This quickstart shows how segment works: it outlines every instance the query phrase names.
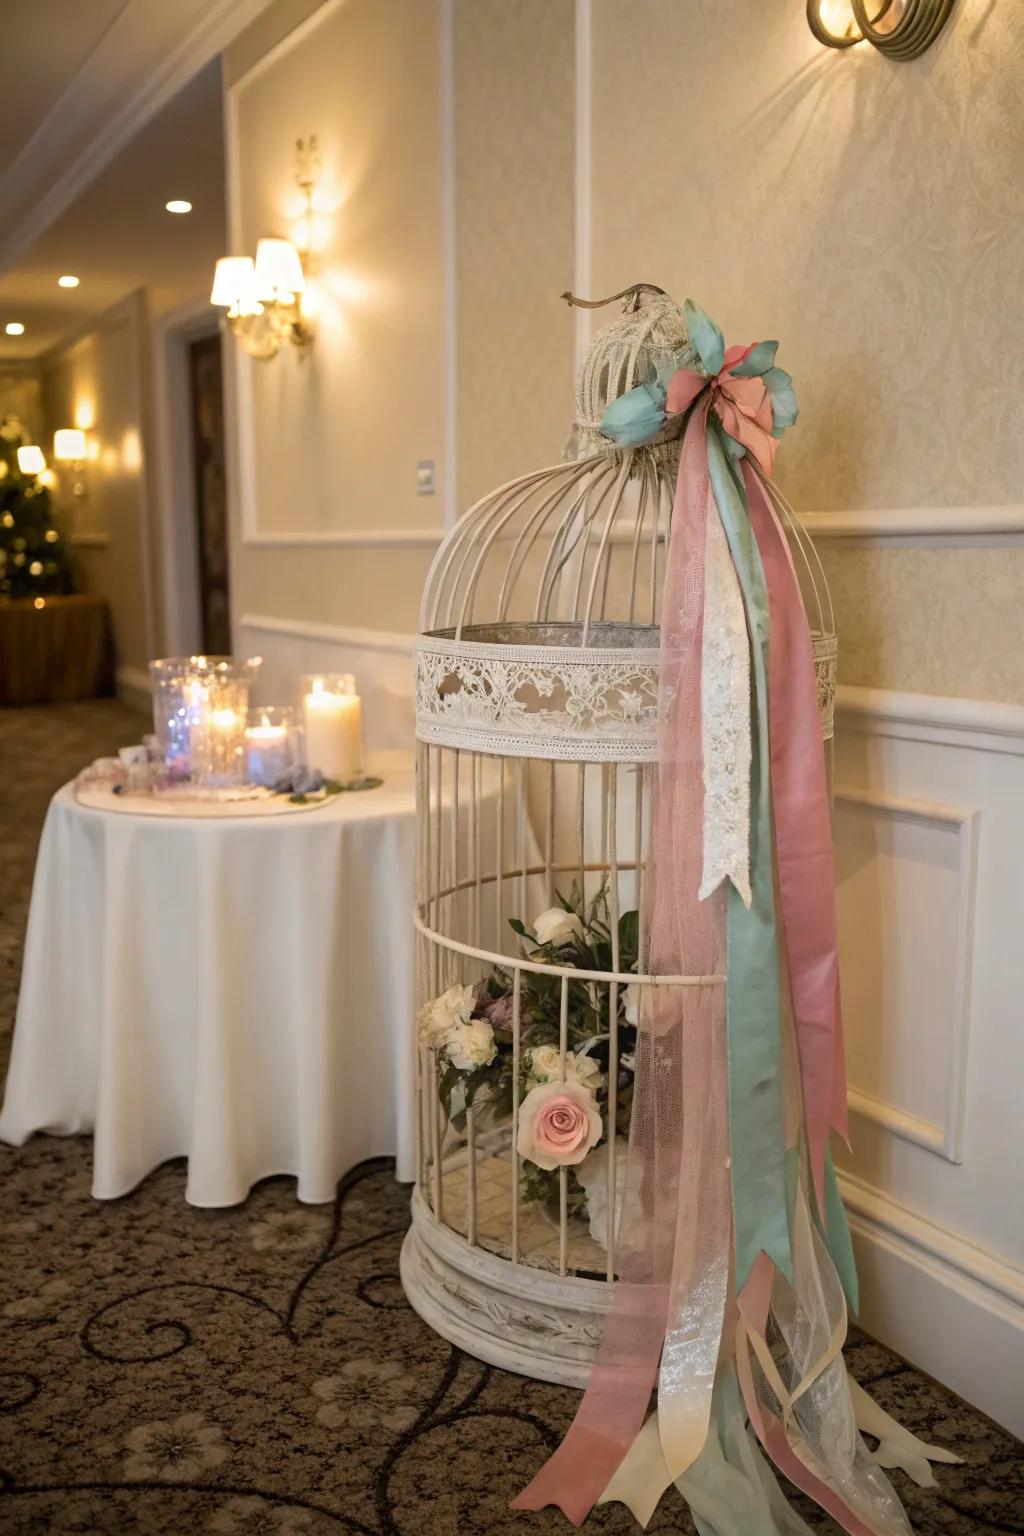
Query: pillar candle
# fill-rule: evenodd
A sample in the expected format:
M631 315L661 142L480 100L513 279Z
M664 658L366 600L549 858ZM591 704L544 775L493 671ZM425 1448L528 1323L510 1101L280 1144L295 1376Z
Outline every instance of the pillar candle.
M309 768L319 770L326 778L344 781L359 776L362 771L361 699L352 691L336 691L330 685L332 679L313 678L302 702L306 741L306 761Z

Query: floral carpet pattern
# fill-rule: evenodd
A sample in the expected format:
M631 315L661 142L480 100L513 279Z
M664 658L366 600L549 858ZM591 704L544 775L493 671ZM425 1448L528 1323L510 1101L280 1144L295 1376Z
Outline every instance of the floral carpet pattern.
M168 1163L122 1201L99 1203L90 1198L91 1149L86 1139L35 1138L22 1150L0 1147L0 1532L5 1536L182 1536L209 1532L224 1536L549 1536L571 1530L557 1511L514 1516L506 1505L566 1429L578 1398L574 1392L505 1374L459 1352L432 1333L407 1306L398 1279L398 1252L408 1218L408 1195L383 1159L352 1170L329 1207L299 1207L290 1178L265 1181L240 1208L201 1211L184 1204L184 1164ZM855 1334L847 1354L856 1376L910 1428L960 1453L964 1464L940 1469L939 1492L922 1491L895 1474L918 1536L1024 1533L1024 1448L875 1342ZM81 764L139 736L140 719L110 700L91 704L0 711L0 1066L6 1057L36 843L49 794ZM655 1536L692 1530L682 1504L673 1493L649 1528ZM621 1506L597 1510L587 1530L617 1536L638 1530ZM825 1516L798 1501L814 1531L837 1531Z

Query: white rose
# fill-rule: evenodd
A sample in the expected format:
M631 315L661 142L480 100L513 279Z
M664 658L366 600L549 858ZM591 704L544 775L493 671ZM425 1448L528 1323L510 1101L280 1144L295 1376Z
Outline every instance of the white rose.
M540 913L536 918L533 925L533 931L538 944L560 946L582 938L584 934L583 922L576 913L566 911L560 907L552 907Z
M576 1177L586 1193L589 1228L592 1239L603 1247L607 1246L608 1183L608 1150L606 1146L590 1153L576 1171ZM615 1205L614 1232L618 1234L625 1191L628 1142L620 1136L615 1143Z
M445 1054L453 1066L462 1071L470 1071L490 1064L497 1053L492 1026L485 1020L469 1020L454 1026L448 1035L444 1045Z
M552 1045L542 1045L532 1049L530 1053L530 1076L540 1082L557 1082L561 1080L560 1055L558 1048ZM565 1080L575 1082L593 1091L597 1086L601 1074L599 1063L586 1054L567 1051L565 1065Z
M539 1084L529 1091L519 1109L517 1148L520 1155L544 1170L581 1163L603 1134L602 1118L592 1094L578 1082Z
M419 1040L427 1048L436 1050L442 1047L453 1030L469 1020L475 1005L477 990L474 986L461 986L456 984L448 988L445 993L424 1005L418 1014Z

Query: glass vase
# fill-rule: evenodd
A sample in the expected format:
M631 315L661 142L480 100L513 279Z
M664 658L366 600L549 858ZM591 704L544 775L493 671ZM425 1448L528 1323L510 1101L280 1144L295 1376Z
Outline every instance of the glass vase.
M298 735L295 711L291 708L274 706L249 709L245 738L247 782L269 788L291 780L299 764Z

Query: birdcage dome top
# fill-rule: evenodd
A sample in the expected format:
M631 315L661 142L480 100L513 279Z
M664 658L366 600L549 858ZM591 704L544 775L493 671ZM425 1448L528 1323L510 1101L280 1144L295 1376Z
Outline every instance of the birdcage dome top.
M432 564L424 595L417 658L417 733L420 740L486 752L585 761L653 761L656 757L658 674L662 590L679 456L679 419L639 447L622 447L600 432L607 405L640 384L655 382L670 363L683 368L695 361L682 308L659 289L640 284L624 294L624 313L595 334L578 376L570 459L520 476L481 498L445 537ZM834 691L835 645L820 566L812 577L811 622L823 650L819 684L823 699Z

